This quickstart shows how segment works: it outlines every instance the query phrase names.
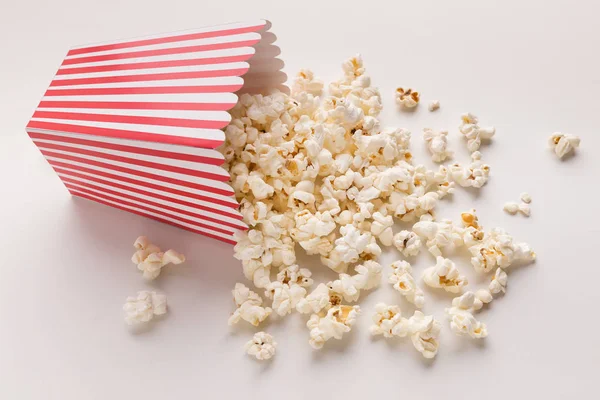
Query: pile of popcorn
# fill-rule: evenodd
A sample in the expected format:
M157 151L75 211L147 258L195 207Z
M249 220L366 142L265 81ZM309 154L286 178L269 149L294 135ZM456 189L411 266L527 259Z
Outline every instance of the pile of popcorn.
M344 62L342 78L330 84L326 95L323 84L310 70L303 70L295 77L290 95L278 92L267 95L242 95L232 114L232 121L226 129L226 142L222 149L244 220L250 228L236 235L235 257L242 262L244 275L269 302L243 284L237 283L233 291L236 309L228 321L232 325L242 320L257 326L274 313L280 317L295 312L308 315L309 344L318 350L330 339L340 339L351 330L362 309L356 304L362 292L379 287L384 269L377 261L384 247L395 247L403 257L415 257L424 246L435 258L435 264L423 271L422 280L426 285L458 295L447 310L451 331L479 339L487 335L486 325L474 318L474 314L506 288L508 268L515 264L533 262L535 254L526 243L517 242L504 230L497 228L486 231L480 226L474 209L463 213L458 224L448 220L437 220L435 210L438 202L454 192L456 186L482 188L488 180L491 168L482 161L481 146L495 135L495 128L480 126L477 117L469 113L463 115L459 129L471 154L471 162L442 165L432 170L414 163L410 148L411 132L400 128L382 128L377 117L382 109L381 96L367 75L361 57L357 55ZM380 303L374 311L372 335L410 337L415 348L426 358L436 357L439 345L440 322L418 310L406 319L398 306ZM419 310L427 302L407 260L399 260L391 265L388 282ZM468 282L453 261L444 257L445 251L462 247L471 254L471 263L476 272L490 275L489 287L467 292ZM296 264L296 251L300 247L309 255L318 255L322 264L338 274L338 279L314 287L310 271ZM440 163L454 156L448 148L447 131L423 130L423 138L434 162ZM260 331L247 345L248 352L260 359L270 359L275 353L273 337ZM396 93L398 103L407 108L415 107L420 99L417 91L399 88ZM412 230L393 231L396 221L413 223Z

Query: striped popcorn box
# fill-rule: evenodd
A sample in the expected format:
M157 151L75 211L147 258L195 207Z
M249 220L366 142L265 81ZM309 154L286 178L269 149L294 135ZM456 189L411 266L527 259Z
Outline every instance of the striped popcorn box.
M282 83L285 79L276 60L277 50L272 44L273 35L266 32L269 26L267 21L259 20L74 48L69 51L27 126L26 131L72 195L90 200L177 226L200 234L234 244L233 233L239 229L245 229L232 188L228 185L229 174L219 166L224 162L223 156L215 149L224 142L223 128L230 122L229 110L238 102L236 92L257 90Z

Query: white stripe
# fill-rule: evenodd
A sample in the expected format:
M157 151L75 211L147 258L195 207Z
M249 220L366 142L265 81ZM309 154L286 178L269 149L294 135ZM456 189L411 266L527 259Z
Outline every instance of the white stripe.
M44 96L41 101L69 101L94 102L98 101L117 102L164 102L171 103L175 102L194 103L220 103L237 104L238 96L233 93L176 93L174 94L138 94L116 95L89 95L67 96Z
M238 47L240 48L235 48L194 52L176 54L149 56L142 59L134 58L111 60L84 63L69 65L61 65L60 69L67 70L82 67L105 66L109 65L132 64L143 62L154 62L178 60L200 59L244 55L252 55L256 53L254 47Z
M72 168L55 166L55 167L68 172L65 174L70 176L74 179L83 179L75 177L77 174L84 175L89 178L97 178L107 182L108 183L124 185L142 190L154 192L166 196L174 196L172 192L164 190L167 186L165 185L160 189L149 188L145 186L123 181L117 179L111 178L97 174L82 171ZM197 191L216 201L226 201L236 205L238 205L233 198L212 193ZM232 217L223 216L222 219L227 222L241 226L246 226L240 219L236 219ZM188 210L201 214L206 213L206 215L210 215L215 214L211 211L205 211L194 209ZM242 215L237 211L237 208L230 208L230 212L228 214L232 216L237 216ZM189 202L195 202L200 201L193 198L188 198L186 195L185 199Z
M116 150L101 148L93 146L68 143L44 139L33 139L34 143L39 147L52 151L59 151L44 145L47 144L56 144L71 149L68 151L76 154L80 154L75 150L80 149L92 151L100 153L122 157L132 158L139 160L170 166L185 168L196 171L209 173L229 178L229 174L222 168L218 166L209 164L167 158ZM113 162L111 160L107 162Z
M153 209L158 210L197 222L215 227L231 230L237 229L222 224L191 216L156 206L151 205L140 201L118 196L88 187L84 185L70 182L65 182L65 184L81 187L99 194L103 194L107 196L116 197L124 201L136 203ZM218 220L237 223L239 229L243 229L244 225L241 221L237 221L217 214L200 210L164 200L146 196L132 192L121 191L118 188L108 187L108 189L121 193L130 194L138 198L163 203L168 206L200 215L211 217ZM64 177L72 179L82 183L89 183L98 186L102 186L96 182L93 182L63 174L57 174L61 177Z
M82 54L73 55L65 57L65 60L76 60L82 58L111 55L122 55L130 53L136 53L142 51L151 51L167 49L175 49L196 46L200 46L218 44L225 44L237 42L251 41L254 40L259 42L262 36L258 33L253 32L249 33L246 33L234 35L213 37L209 38L165 43L143 46L132 48L117 49L98 52L91 54L86 53ZM136 57L139 61L143 59L143 57Z
M162 68L158 67L142 69L121 70L87 73L61 75L57 75L54 77L54 81L89 78L95 78L119 76L128 76L150 74L178 73L185 72L219 71L237 69L248 69L249 67L248 63L244 62L236 62L232 63L224 63L201 65L170 67Z
M133 179L161 186L164 188L169 188L193 194L226 201L235 201L232 197L221 195L214 193L168 182L153 179L137 175L115 170L105 168L76 161L66 160L57 157L45 156L46 160L57 162L66 163L72 166L77 166L93 170L98 172L102 172L126 178ZM58 168L68 169L81 174L94 175L72 168L73 169L61 166L55 166ZM241 215L235 209L231 209L230 214ZM232 191L231 187L227 186L225 185L224 190ZM103 176L97 175L103 179L111 179ZM124 184L128 184L128 182L118 181Z
M51 135L69 138L75 138L87 140L92 140L105 143L120 145L130 146L147 149L167 151L177 153L211 158L223 162L224 158L222 154L216 150L187 146L177 145L162 143L132 140L94 136L80 134L61 132L52 132ZM50 131L38 129L27 128L27 132L42 134L49 134Z
M157 34L126 39L82 45L73 47L72 50L79 49L100 46L114 44L128 43L142 40L155 39L199 33L212 32L226 30L230 30L254 26L265 25L266 21L261 19L260 20L256 20L209 26L200 28L173 32L168 32Z
M98 109L88 108L84 109L78 108L66 108L40 107L36 111L69 113L88 114L96 114L106 116L110 116L119 115L119 116L169 118L186 119L200 121L220 121L229 122L232 116L226 111L207 111L185 110L159 110L137 109Z
M202 86L225 85L243 85L244 79L238 76L233 77L219 77L203 78L185 79L163 80L146 80L142 81L122 82L95 84L67 85L63 86L53 86L48 88L48 90L71 89L105 88L143 87L185 86Z
M218 232L188 224L178 220L157 214L144 210L138 208L125 205L116 201L113 201L102 198L75 190L73 190L73 194L78 194L82 196L87 196L98 200L104 202L122 207L128 210L134 210L147 215L151 215L157 218L169 221L173 223L178 225L187 227L199 231L204 232L223 238L235 241L232 235L228 235Z
M223 131L215 129L210 129L190 128L167 126L130 124L92 121L79 121L59 119L41 118L31 118L30 121L34 121L66 124L107 129L118 129L162 135L178 136L184 138L206 139L218 141L224 141L224 135Z
M162 170L125 163L111 160L107 163L107 159L57 150L47 150L58 155L68 155L75 156L82 159L95 161L122 167L137 171L139 171L180 180L200 185L217 188L223 190L231 190L231 188L224 182L212 180L209 179ZM71 164L74 163L61 157L57 156L61 160L56 160Z

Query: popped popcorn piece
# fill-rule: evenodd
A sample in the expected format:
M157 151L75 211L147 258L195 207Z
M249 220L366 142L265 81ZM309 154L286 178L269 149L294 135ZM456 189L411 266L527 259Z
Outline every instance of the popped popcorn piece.
M453 152L447 149L448 145L447 139L448 131L443 130L441 131L435 131L429 128L425 128L423 131L424 137L425 142L428 149L431 154L432 161L437 162L442 162L448 158L452 158Z
M135 325L148 322L153 319L155 315L161 315L167 313L167 300L166 295L160 294L153 291L139 291L135 297L127 297L126 302L123 307L125 314L125 322L130 325Z
M529 204L526 203L522 203L518 205L518 211L527 217L531 216L531 212Z
M328 310L326 315L322 316L318 314L312 314L306 326L310 329L310 336L309 343L313 348L318 349L322 348L325 342L332 338L341 340L344 333L350 332L352 327L355 322L357 317L360 313L360 306L353 306L339 305L333 307Z
M458 163L453 164L449 166L450 175L455 182L464 187L469 187L480 188L486 184L489 178L490 168L489 166L481 161L481 154L478 150L471 154L472 162L467 166L463 166Z
M417 106L419 102L420 98L419 93L409 88L405 89L399 86L396 90L396 100L397 104L407 108L413 108Z
M372 214L373 221L371 225L371 233L385 246L391 246L393 243L393 234L392 227L394 223L392 215L384 215L379 211Z
M421 240L419 236L414 232L406 230L402 230L393 237L393 243L396 248L406 257L416 256L420 252L421 244Z
M160 274L162 268L170 263L175 265L183 263L185 260L185 256L173 250L162 252L160 248L149 242L148 238L144 236L140 236L135 241L134 246L137 250L132 257L132 262L137 265L138 269L143 272L143 276L145 279L152 280L157 278Z
M400 332L408 332L408 319L402 318L400 306L394 305L389 306L384 303L378 303L375 307L375 314L372 319L374 323L370 328L370 332L372 336L381 335L388 338L395 336Z
M450 220L443 220L439 222L423 220L413 225L413 231L423 239L427 239L426 246L430 253L437 257L442 255L441 249L459 246L463 244L463 238L461 233L455 228Z
M461 125L459 126L459 130L467 140L467 148L472 153L479 150L482 140L489 140L495 135L495 128L493 127L481 128L478 124L478 118L474 115L470 113L466 113L461 116Z
M262 307L263 300L258 294L252 291L244 285L240 283L236 283L234 290L232 292L237 309L233 312L228 321L229 326L237 323L242 319L255 326L257 326L271 314L272 309L268 307Z
M452 307L445 309L446 313L450 319L451 330L458 335L467 335L473 338L485 338L488 334L486 325L475 318L472 313L476 306L475 303L478 300L473 292L468 291L452 300Z
M438 100L434 100L430 102L429 107L428 107L430 112L436 111L436 110L440 108L440 103Z
M425 316L422 312L417 310L408 320L408 334L410 335L413 345L424 357L429 359L435 357L439 348L439 343L438 338L441 331L441 324L431 316Z
M292 88L292 93L297 94L306 92L307 93L314 96L320 96L322 93L324 85L322 81L316 78L311 70L307 69L301 69L297 75L293 83Z
M253 335L253 338L246 343L244 348L248 355L253 356L258 360L266 360L270 359L275 355L277 344L274 340L272 335L264 332L258 332Z
M480 242L468 248L472 256L471 262L477 272L484 273L488 273L498 266L504 268L506 268L517 262L527 263L535 260L536 255L527 243L515 243L512 237L505 231L499 228L493 228L490 232L486 233L484 238Z
M306 297L299 300L296 306L296 310L300 313L304 314L313 313L318 313L322 311L341 304L342 298L342 294L334 291L329 285L321 283L309 294Z
M464 287L469 283L466 277L461 275L460 274L455 264L449 259L439 256L437 256L436 265L426 269L423 274L423 281L429 286L433 288L441 288L448 292L455 293L460 293Z
M265 293L265 297L272 300L272 304L271 308L280 316L284 316L291 313L292 309L295 309L300 300L304 298L307 292L305 288L297 284L291 283L292 284L287 284L276 281L270 283L267 287Z
M525 203L529 204L532 202L532 198L530 194L526 192L522 192L520 196L521 201L522 201Z
M301 268L296 264L279 269L281 270L277 275L277 280L284 284L293 284L298 285L304 287L310 287L313 283L313 279L311 279L312 274L311 271L306 268Z
M505 271L501 268L497 268L495 273L489 285L489 291L493 294L497 294L501 292L504 293L506 292L507 279L507 275Z
M406 299L408 301L413 304L418 308L422 308L424 304L424 295L422 290L417 285L412 275L412 267L407 261L397 261L391 264L392 272L388 278L388 282L392 284L394 288L402 294Z
M358 262L360 258L367 259L370 257L378 257L381 253L381 248L378 246L370 232L361 232L358 228L351 224L340 227L341 237L336 240L334 251L339 254L343 263L351 263Z
M514 215L519 211L519 205L515 202L506 202L503 207L503 210L509 214Z
M356 274L352 276L343 273L339 275L339 279L329 283L328 286L333 292L341 294L346 302L353 302L357 301L360 295L360 290L370 290L380 285L383 267L380 264L374 261L367 261L362 264L355 267Z
M558 157L562 159L566 155L578 148L580 144L581 140L578 136L556 132L550 137L549 142L550 147Z

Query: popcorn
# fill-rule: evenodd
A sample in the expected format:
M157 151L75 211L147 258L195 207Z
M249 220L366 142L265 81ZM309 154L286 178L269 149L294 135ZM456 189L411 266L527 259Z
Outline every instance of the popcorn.
M339 275L339 279L329 283L328 285L331 290L342 295L345 301L349 302L353 302L357 301L360 295L360 290L369 290L380 285L383 267L378 263L374 261L367 261L363 264L355 267L356 274L352 276L343 273Z
M520 212L527 217L531 216L531 212L529 204L525 203L521 203L518 207L518 211Z
M425 128L423 131L426 144L427 147L432 156L432 161L437 162L442 162L448 158L452 157L453 153L447 149L448 144L447 139L448 131L435 131L429 128Z
M373 317L374 324L370 328L370 332L372 336L381 335L387 338L395 336L397 332L408 332L408 319L402 317L400 307L395 305L388 306L384 303L378 303L375 307L376 314Z
M277 275L277 280L284 284L290 284L298 285L304 287L310 287L313 283L313 279L310 278L312 275L311 271L305 268L301 268L295 264L290 266L282 268Z
M432 101L431 101L428 108L430 112L436 111L436 110L440 108L440 103L438 100L434 100Z
M407 230L403 230L396 234L393 238L393 243L396 248L406 257L416 256L420 252L421 244L421 240L419 236L415 233Z
M402 294L407 300L418 308L422 308L424 304L424 295L422 290L417 286L412 274L412 267L407 261L396 261L390 265L394 271L389 275L388 282L392 284L394 288Z
M521 201L528 204L532 202L532 199L530 194L526 192L522 192L520 196Z
M342 300L342 295L336 292L327 285L322 283L321 283L309 294L304 298L300 299L296 305L296 310L300 313L304 314L313 313L318 313L323 310L327 310L333 306L339 305Z
M504 293L506 292L507 279L507 275L505 271L501 268L497 268L495 273L489 285L489 291L493 294L497 294L501 292Z
M426 358L434 358L438 352L439 346L438 338L441 331L441 324L431 316L425 316L422 312L417 310L412 317L408 318L408 327L407 332L410 336L414 347ZM404 332L399 332L397 336L403 336Z
M423 281L429 286L433 288L441 288L448 292L454 293L458 293L462 292L463 287L468 284L467 278L461 275L455 265L451 260L438 256L435 266L426 269L423 274Z
M454 298L452 301L452 307L445 310L451 322L450 321L451 330L459 335L467 335L473 338L485 338L487 335L487 329L485 324L480 322L474 317L472 313L476 299L475 293L469 291L464 293L462 296Z
M264 332L258 332L254 334L252 339L245 344L244 348L248 355L253 356L258 360L266 360L270 359L275 355L277 344L273 339L272 335Z
M125 322L130 325L135 325L148 322L153 319L155 315L161 315L167 313L167 299L165 295L157 293L153 291L139 291L136 297L128 297L123 308L125 312ZM147 243L142 236L142 242Z
M384 215L379 212L375 212L372 216L373 222L371 225L371 233L385 246L391 246L393 243L393 234L392 227L394 223L392 215Z
M133 245L137 250L132 257L132 262L137 265L138 269L143 272L143 277L149 280L156 279L160 274L162 268L171 263L175 265L183 263L185 260L185 256L172 249L162 253L161 249L149 242L149 240L144 236L139 236Z
M407 108L413 108L417 106L419 102L419 97L420 97L419 93L409 88L406 89L399 87L396 90L396 100L397 104Z
M255 326L257 326L271 314L272 309L268 307L262 307L263 300L259 295L252 291L244 285L240 283L236 283L234 290L232 292L237 309L232 314L227 322L230 326L237 323L242 319Z
M310 336L309 343L313 348L318 349L322 348L325 342L332 338L340 340L344 333L350 332L352 327L355 322L357 317L360 313L360 306L355 306L338 305L329 309L325 315L312 314L306 326L310 329Z
M552 150L558 157L562 159L566 155L572 152L579 147L581 140L578 136L557 132L552 135L549 140L549 145Z
M478 243L470 247L469 250L472 256L471 262L477 272L484 273L488 273L498 266L504 268L511 266L514 262L521 262L526 263L534 261L536 256L527 243L515 243L512 237L505 231L499 228L493 228L490 232L486 233L484 238Z
M478 118L474 115L470 113L466 113L461 116L461 124L459 127L460 132L462 133L467 140L467 148L472 153L479 150L482 140L490 140L495 134L495 127L481 128L478 124Z
M467 166L463 166L458 163L453 164L449 166L449 171L452 178L459 186L479 188L486 184L489 178L490 167L481 161L481 154L478 150L471 154L472 162Z
M376 243L370 232L361 233L360 230L353 225L349 224L340 228L341 237L336 240L334 251L339 254L343 263L353 263L359 261L360 258L367 259L371 256L378 257L381 253L381 249Z
M322 93L324 84L320 79L315 78L314 74L311 70L307 69L302 69L297 75L293 83L292 90L292 94L304 93L305 92L311 95L316 96L320 96Z
M337 226L329 211L312 213L305 208L294 216L295 226L290 232L292 238L302 246L307 252L307 254L317 254L326 255L330 253L333 248L332 240L335 236L329 237L329 236Z
M508 202L504 204L503 209L503 210L509 214L514 215L519 211L519 205L515 202Z
M305 297L307 292L305 288L296 284L287 284L276 281L270 283L267 287L265 293L265 297L272 299L272 308L279 316L284 316L290 313L296 307L300 300Z
M413 226L413 231L421 238L427 240L426 245L431 254L437 257L442 255L441 249L459 246L463 244L463 239L461 233L457 231L450 220L443 220L439 222L431 221L420 221Z

